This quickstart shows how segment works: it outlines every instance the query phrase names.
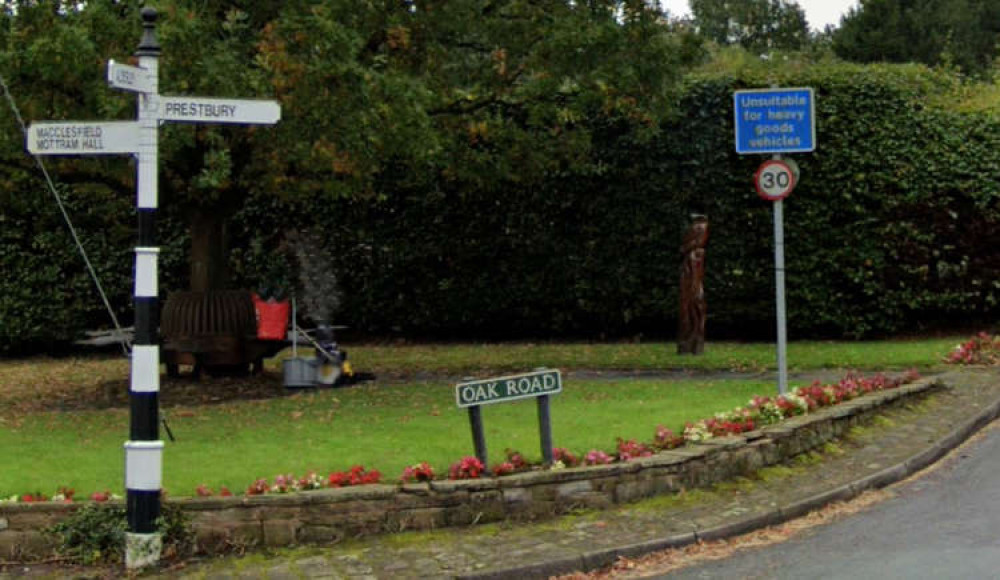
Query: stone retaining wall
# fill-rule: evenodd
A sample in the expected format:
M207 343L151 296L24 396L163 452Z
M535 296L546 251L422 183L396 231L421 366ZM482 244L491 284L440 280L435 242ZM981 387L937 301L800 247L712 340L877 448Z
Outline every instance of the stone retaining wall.
M275 495L216 498L170 499L190 514L200 551L212 553L250 546L286 546L301 543L337 541L344 538L390 532L467 525L504 520L530 520L549 517L578 508L598 508L709 485L788 460L846 434L850 428L870 418L879 408L940 387L940 383L926 379L894 389L878 392L738 436L715 439L623 463L523 473L497 478L395 485L380 484ZM79 504L30 503L0 505L0 559L23 559L48 555L54 549L50 538L40 532L79 508Z

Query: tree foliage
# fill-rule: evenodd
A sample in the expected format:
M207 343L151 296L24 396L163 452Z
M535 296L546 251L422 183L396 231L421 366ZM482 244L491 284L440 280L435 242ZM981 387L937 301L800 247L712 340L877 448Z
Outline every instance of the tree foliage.
M683 63L700 57L697 41L671 29L653 3L642 0L530 1L419 0L385 3L333 1L164 0L156 3L162 47L160 93L277 98L283 107L283 121L273 129L166 124L160 132L160 224L162 289L185 287L184 256L189 237L185 224L221 229L226 222L233 241L228 261L238 284L266 275L278 283L290 283L282 247L289 224L357 230L372 239L375 230L363 222L334 226L330 214L372 199L379 203L413 192L430 199L502 192L512 184L537 186L560 174L595 174L605 170L591 160L594 119L613 119L642 140L656 133ZM5 11L0 26L0 68L27 120L134 118L134 95L107 88L103 72L107 58L128 61L139 36L138 2L107 0L41 3L26 0ZM7 340L64 337L103 318L56 212L52 211L12 114L0 115L5 127L0 158L4 230L9 263L24 276L9 280L4 319L24 322L6 324ZM73 206L94 208L93 222L85 230L85 244L112 252L95 260L114 272L109 283L117 309L127 311L131 269L131 204L134 197L134 166L122 157L46 159ZM71 290L13 316L27 297L70 286Z
M189 215L227 215L232 244L228 258L236 286L291 287L287 231L320 231L344 298L333 322L378 335L449 337L612 336L670 333L677 314L677 248L690 211L708 214L713 229L706 262L710 336L765 337L774 331L770 205L756 198L750 178L760 160L733 153L732 91L778 84L816 88L819 149L798 159L804 177L786 205L786 263L792 336L865 336L995 316L1000 308L1000 262L989 249L1000 245L996 167L1000 166L997 116L957 106L977 85L925 67L789 61L779 69L754 57L686 77L680 72L700 55L698 40L670 27L648 3L605 0L531 2L520 0L385 3L293 0L288 2L164 0L160 7L162 93L277 98L284 118L276 127L165 126L161 131L161 291L183 288ZM0 116L0 348L6 352L54 344L107 321L8 108ZM0 18L0 70L27 119L128 119L134 117L134 96L104 86L106 59L127 60L138 38L137 5L109 0L62 5L27 2ZM116 308L128 319L134 245L134 166L123 158L46 158Z
M809 40L809 27L803 10L795 0L691 0L690 5L695 25L701 35L721 45L738 45L756 54L768 53L773 50L796 50L804 48Z
M983 75L991 69L997 54L997 44L1000 39L1000 0L862 0L859 6L852 8L842 20L840 28L833 34L833 50L842 58L858 62L920 62L929 65L953 65L970 74Z

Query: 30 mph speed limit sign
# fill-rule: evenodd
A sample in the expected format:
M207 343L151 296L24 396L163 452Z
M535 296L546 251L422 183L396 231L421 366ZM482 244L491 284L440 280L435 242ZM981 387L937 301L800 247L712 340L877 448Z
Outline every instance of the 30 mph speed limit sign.
M763 199L770 201L780 201L789 195L796 185L796 179L792 168L785 162L778 160L770 160L764 162L754 175L755 185L759 196Z

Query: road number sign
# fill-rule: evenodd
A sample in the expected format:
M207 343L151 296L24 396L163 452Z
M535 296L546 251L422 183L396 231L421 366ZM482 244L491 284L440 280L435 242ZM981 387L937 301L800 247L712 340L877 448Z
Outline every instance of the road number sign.
M759 197L769 201L780 201L789 195L796 185L796 179L792 168L785 162L778 160L764 161L754 176L755 184Z
M149 71L143 68L127 65L109 59L107 69L107 78L108 82L111 87L135 92L146 93L151 93L153 90L153 81Z

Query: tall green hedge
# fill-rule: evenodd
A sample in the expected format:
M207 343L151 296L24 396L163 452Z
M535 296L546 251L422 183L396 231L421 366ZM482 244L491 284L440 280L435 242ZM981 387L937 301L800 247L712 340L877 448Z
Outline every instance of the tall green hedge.
M553 169L541 181L495 183L432 173L416 177L417 168L386 158L378 177L379 196L331 201L250 192L232 222L233 268L241 286L290 286L293 262L282 247L285 231L312 226L322 231L345 296L337 321L374 336L481 338L671 336L675 325L680 241L691 212L707 213L710 221L706 287L709 307L709 337L765 338L774 334L772 205L757 198L750 178L763 157L734 154L731 92L749 87L810 86L816 90L818 149L795 157L802 170L801 182L784 204L790 337L856 337L988 323L996 313L1000 286L998 187L1000 124L988 114L961 112L953 105L967 88L947 74L916 66L826 64L765 69L759 66L689 76L674 116L651 137L629 129L636 125L595 113L590 158L571 167ZM0 351L52 343L107 321L45 196L35 183L31 192L4 190L0 250ZM119 310L127 317L131 287L131 200L88 198L86 192L71 191L72 207L102 273ZM165 205L161 233L165 240L163 293L177 288L183 267L184 233L170 224L181 223L182 209Z
M795 156L802 170L801 184L785 203L786 268L791 337L857 337L986 323L996 310L1000 279L995 248L1000 127L988 114L956 113L950 105L964 89L952 76L917 66L867 66L829 64L793 68L782 74L755 68L735 74L708 74L689 78L675 118L652 140L641 139L608 119L597 127L589 172L555 174L528 189L514 182L480 187L438 180L432 189L409 190L386 171L384 199L329 208L320 219L338 256L346 303L340 317L348 324L378 334L394 333L439 337L670 336L675 325L680 239L691 212L706 213L711 221L707 281L710 335L749 338L770 337L774 331L772 205L757 198L750 178L763 157L734 154L731 94L737 89L772 85L815 87L817 97L818 151Z

